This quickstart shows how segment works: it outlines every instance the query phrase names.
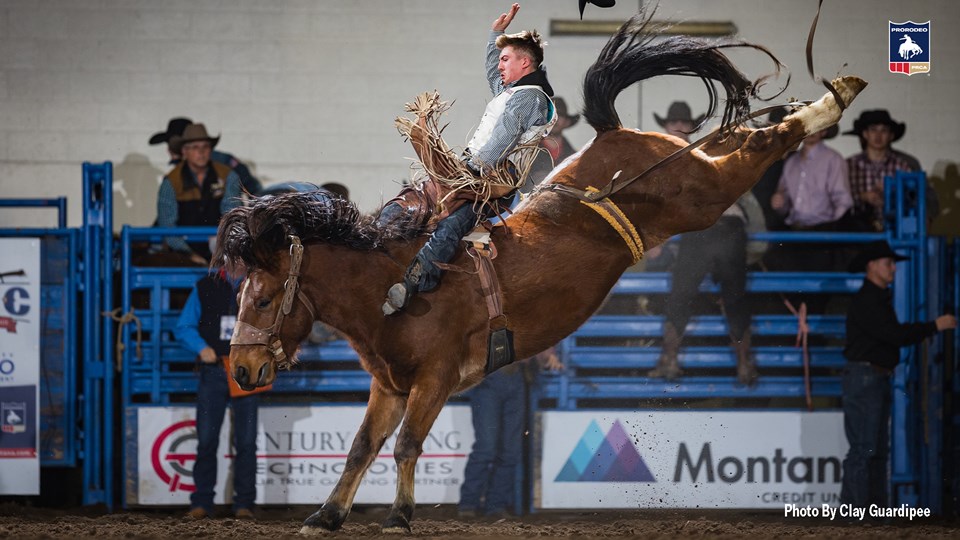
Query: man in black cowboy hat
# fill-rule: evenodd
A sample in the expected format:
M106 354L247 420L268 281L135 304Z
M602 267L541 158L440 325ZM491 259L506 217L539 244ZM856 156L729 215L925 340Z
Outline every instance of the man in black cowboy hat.
M905 123L895 121L886 109L866 110L854 121L853 129L843 133L847 135L858 135L863 152L847 158L850 186L854 202L853 214L862 229L878 231L883 229L883 201L884 177L895 175L897 171L919 171L921 168L918 161L910 155L894 150L891 144L903 137L906 128ZM935 206L929 209L931 214L935 215L936 199L928 194L928 202Z
M209 137L204 124L188 124L180 136L174 136L170 141L182 154L182 159L162 180L158 193L157 227L191 226L217 226L222 214L239 205L241 192L239 176L228 166L212 161L211 154L220 137ZM205 265L209 264L210 250L206 243L188 243L181 237L169 237L165 240L170 248L186 255L196 264Z
M689 143L689 135L696 129L700 127L706 115L700 115L695 120L692 116L690 105L683 101L674 101L669 107L665 118L661 117L654 112L654 116L656 121L666 133L680 138Z
M737 380L744 385L754 385L758 377L754 360L750 356L751 335L749 307L746 301L747 245L747 227L749 218L760 230L764 229L762 211L751 191L747 191L737 202L725 210L717 222L706 230L683 233L678 243L675 262L659 261L647 266L648 270L659 270L669 266L672 278L671 291L666 301L662 348L656 367L648 372L649 377L674 380L683 375L678 360L679 348L703 279L709 274L718 283L732 343L737 360ZM667 133L687 141L690 133L699 128L705 115L693 119L688 103L678 101L671 104L665 118L654 113L655 120ZM650 259L669 259L671 245L665 245L648 251L646 257Z
M169 165L176 166L182 158L180 149L171 143L172 139L182 135L185 128L193 122L189 118L181 117L176 117L169 120L166 130L152 135L149 140L150 145L166 143L170 158ZM245 163L228 153L214 150L211 155L211 159L215 162L226 165L236 171L240 179L242 190L256 196L262 189L262 184L251 172Z
M866 273L863 285L852 301L847 314L845 356L848 362L844 371L843 386L844 427L850 448L843 463L841 503L863 508L870 504L886 507L888 428L890 416L890 377L899 360L901 347L918 343L940 331L957 328L957 318L952 315L942 315L933 321L920 323L899 323L888 287L893 283L896 271L896 262L907 259L893 251L886 241L877 241L866 245L850 264L849 271Z

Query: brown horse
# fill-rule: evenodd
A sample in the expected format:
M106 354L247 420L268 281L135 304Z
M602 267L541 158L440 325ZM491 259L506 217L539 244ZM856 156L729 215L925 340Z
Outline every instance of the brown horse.
M560 341L593 314L640 249L654 247L677 233L706 228L755 183L765 169L806 136L838 122L842 111L831 94L789 116L780 124L755 131L741 125L756 87L731 64L718 46L683 37L653 40L637 17L623 26L607 45L584 79L585 118L598 131L595 139L567 161L492 234L499 254L495 262L509 328L513 330L517 358L529 357ZM271 384L279 367L289 361L317 318L346 335L372 377L367 413L351 447L342 476L323 506L306 520L301 533L338 530L349 513L361 479L386 440L401 425L394 454L399 469L396 500L382 527L385 532L409 532L414 505L414 472L424 439L449 396L479 382L484 375L490 325L479 280L471 273L447 272L438 290L417 296L402 314L384 318L380 310L384 291L399 279L424 240L421 235L377 228L372 216L362 216L352 204L320 193L283 195L230 211L221 222L215 259L248 272L239 296L240 308L231 356L234 377L244 388ZM632 178L684 146L677 137L622 128L613 104L618 93L634 82L662 74L694 75L708 84L713 112L718 104L712 80L723 86L727 101L722 136L625 186L610 197L630 223L615 226L582 200L551 186L562 185L577 191L607 186L614 177ZM846 76L832 83L848 104L866 84L860 79ZM620 232L633 226L643 244L630 250ZM463 253L452 264L473 270L473 262Z

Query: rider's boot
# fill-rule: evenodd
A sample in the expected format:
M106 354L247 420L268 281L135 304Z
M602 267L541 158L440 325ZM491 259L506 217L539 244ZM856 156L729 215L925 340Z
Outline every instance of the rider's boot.
M442 270L434 263L446 263L453 259L460 241L475 225L478 216L471 204L466 204L439 222L436 229L406 271L403 280L391 286L387 293L382 309L384 315L390 315L398 312L407 306L413 295L419 292L428 292L439 286Z
M678 355L681 337L672 323L665 322L663 328L663 341L661 354L658 360L656 367L648 372L647 376L653 378L663 378L670 381L678 379L683 373L679 366Z
M737 363L737 379L740 384L748 386L752 386L756 384L758 377L758 373L754 359L750 356L751 337L751 333L749 329L745 331L741 340L733 344L736 353Z

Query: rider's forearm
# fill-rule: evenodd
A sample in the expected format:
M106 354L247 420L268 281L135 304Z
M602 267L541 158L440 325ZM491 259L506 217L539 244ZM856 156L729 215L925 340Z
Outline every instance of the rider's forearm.
M491 31L489 35L486 51L486 74L489 86L493 95L497 95L504 89L499 71L499 63L500 51L496 46L496 39L504 33L500 31Z

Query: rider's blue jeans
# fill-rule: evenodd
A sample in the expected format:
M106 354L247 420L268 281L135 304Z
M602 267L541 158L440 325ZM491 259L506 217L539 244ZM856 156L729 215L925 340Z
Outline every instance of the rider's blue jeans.
M466 465L459 504L460 510L470 510L485 514L497 514L513 508L517 468L522 459L522 436L525 417L525 405L524 398L525 384L522 370L518 364L513 364L491 374L470 391L470 401L475 441Z
M443 271L433 263L447 263L455 257L461 239L475 227L478 219L478 214L472 203L466 203L438 223L437 227L428 240L417 255L417 259L421 262L422 271L418 289L421 293L432 290L438 286Z
M849 445L849 450L843 462L843 473L840 500L842 504L851 504L862 509L873 503L885 508L887 497L887 466L891 396L890 375L878 370L867 362L848 362L844 370L843 389L844 428Z
M213 510L217 471L219 437L228 402L232 408L234 456L233 463L234 510L253 508L256 496L256 443L258 408L258 396L254 395L237 398L231 398L223 364L200 364L200 378L197 396L197 455L193 471L193 478L196 489L191 495L191 508L201 507L209 512Z

